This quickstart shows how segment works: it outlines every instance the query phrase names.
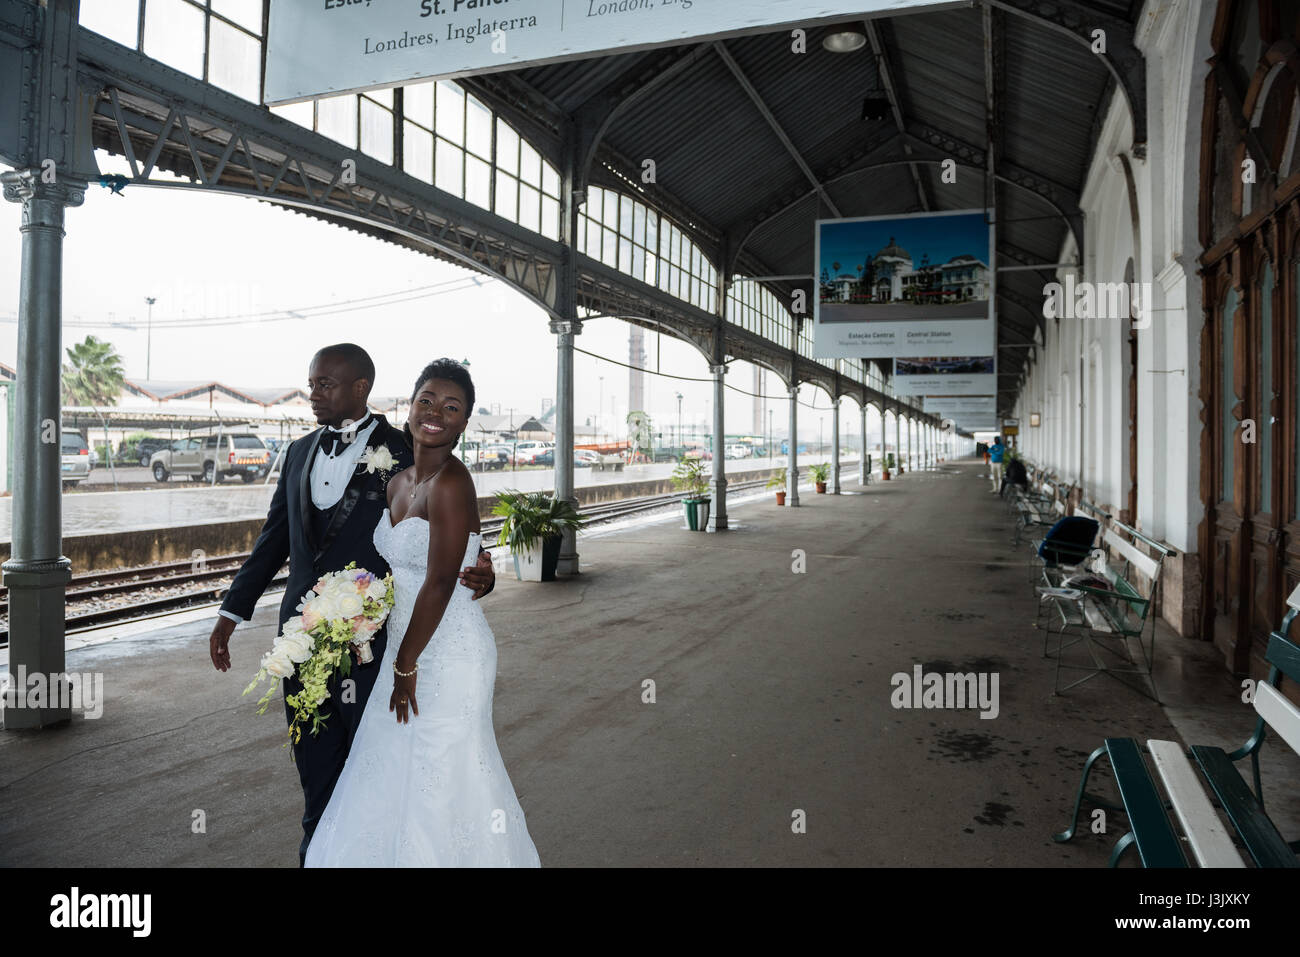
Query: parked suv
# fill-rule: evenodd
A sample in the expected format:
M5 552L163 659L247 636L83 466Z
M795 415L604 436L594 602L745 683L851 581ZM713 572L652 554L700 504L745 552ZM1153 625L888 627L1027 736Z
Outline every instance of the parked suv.
M156 481L167 482L172 475L186 475L193 481L213 482L214 471L221 480L237 474L246 484L266 475L274 458L259 436L249 433L228 433L220 436L192 437L172 442L169 448L158 451L151 457L150 467Z
M149 467L153 454L170 446L169 440L165 438L146 437L137 441L135 445L135 458L142 467Z
M75 487L79 481L88 478L90 471L90 450L84 437L80 432L60 430L61 458L61 477L63 488Z

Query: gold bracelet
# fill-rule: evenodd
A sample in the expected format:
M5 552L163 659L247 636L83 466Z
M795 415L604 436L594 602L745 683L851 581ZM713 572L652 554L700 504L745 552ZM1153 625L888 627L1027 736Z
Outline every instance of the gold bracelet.
M413 670L411 672L403 673L397 667L396 661L394 661L393 668L396 675L402 677L409 677L415 675L418 671L418 661L414 666Z

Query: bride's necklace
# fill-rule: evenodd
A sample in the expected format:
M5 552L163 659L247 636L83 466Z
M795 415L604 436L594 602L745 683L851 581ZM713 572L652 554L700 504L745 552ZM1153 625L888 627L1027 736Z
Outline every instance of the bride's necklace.
M424 479L416 483L411 492L411 501L414 502L419 489L423 485L435 477L447 463L445 462L436 469L436 470Z

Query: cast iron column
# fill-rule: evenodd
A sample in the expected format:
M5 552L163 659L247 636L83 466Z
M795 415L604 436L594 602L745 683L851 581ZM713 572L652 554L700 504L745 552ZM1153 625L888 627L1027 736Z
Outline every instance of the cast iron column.
M903 464L902 459L901 432L901 407L896 404L894 411L895 413L895 451L896 449L894 475L895 479L901 473Z
M573 357L574 335L581 333L581 321L573 320L551 320L550 329L557 337L557 372L554 467L557 499L568 501L578 507L574 489L573 440L574 403ZM579 570L579 557L576 548L576 534L571 530L566 530L563 535L557 567L557 574L577 574Z
M869 479L867 465L868 452L867 445L867 406L864 401L860 406L860 423L861 449L859 473L859 481L862 486L867 486Z
M788 393L790 398L789 417L789 430L790 436L788 444L789 450L787 472L787 484L788 488L787 505L791 507L799 507L798 485L799 477L797 462L797 422L798 384L794 383L789 388Z
M839 436L840 418L840 400L837 396L832 405L832 427L833 431L832 448L832 463L830 493L838 495L841 491L840 482L840 440Z
M19 316L16 363L19 373L15 417L11 556L3 565L3 584L8 587L10 671L43 674L48 682L62 681L65 664L65 587L71 577L70 562L61 552L61 294L64 209L82 204L87 183L63 178L44 183L41 169L23 169L2 174L4 199L22 204ZM71 720L66 693L54 699L64 707L7 709L5 729L36 728Z
M725 363L716 363L709 366L713 379L713 465L710 486L712 501L706 531L713 532L727 529L725 457L725 376L727 369Z

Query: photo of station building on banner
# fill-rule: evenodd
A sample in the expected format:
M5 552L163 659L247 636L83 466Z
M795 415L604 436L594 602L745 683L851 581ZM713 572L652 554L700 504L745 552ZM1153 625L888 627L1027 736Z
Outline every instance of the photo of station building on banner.
M959 254L942 263L930 263L928 254L922 254L920 265L915 265L912 255L891 236L888 243L855 273L840 272L832 279L823 281L822 302L927 303L964 302L989 299L989 264L968 253Z

